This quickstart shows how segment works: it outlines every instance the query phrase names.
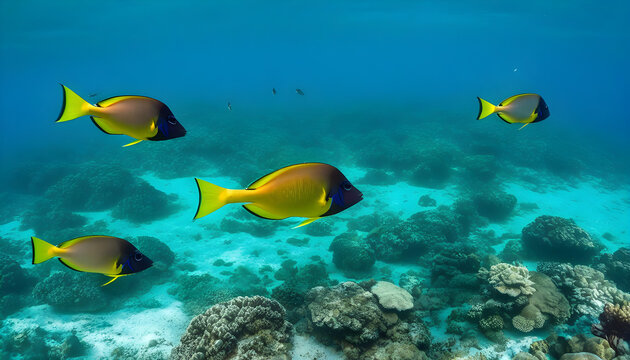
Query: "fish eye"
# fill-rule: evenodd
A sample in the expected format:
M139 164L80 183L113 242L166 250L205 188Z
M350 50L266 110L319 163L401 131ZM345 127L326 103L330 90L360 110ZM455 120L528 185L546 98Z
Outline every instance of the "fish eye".
M348 191L352 189L352 184L350 182L346 181L345 180L342 184L344 190Z
M134 255L135 262L136 261L141 261L143 257L141 253L140 252L136 252Z
M173 125L177 124L177 120L175 119L174 115L170 114L167 119L168 123L172 124Z

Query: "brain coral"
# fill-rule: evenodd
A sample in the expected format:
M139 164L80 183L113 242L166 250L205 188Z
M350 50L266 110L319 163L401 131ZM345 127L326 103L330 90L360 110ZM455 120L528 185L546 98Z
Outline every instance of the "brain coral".
M226 302L214 305L204 313L193 318L181 340L180 344L172 350L171 359L207 359L211 360L228 359L249 359L253 360L274 359L288 359L291 331L291 324L285 320L285 310L278 302L261 296L252 297L238 297Z
M514 297L521 295L530 295L534 293L536 289L531 285L535 284L529 279L529 273L527 269L528 268L515 266L505 263L499 263L491 267L488 281L495 289L501 293Z

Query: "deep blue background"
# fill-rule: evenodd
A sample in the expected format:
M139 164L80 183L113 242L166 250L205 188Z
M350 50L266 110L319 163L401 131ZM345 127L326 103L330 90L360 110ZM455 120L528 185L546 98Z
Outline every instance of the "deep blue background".
M584 130L585 142L597 138L621 146L629 137L628 95L630 91L630 1L579 1L563 2L535 1L518 2L461 0L444 2L406 1L369 2L231 1L221 4L209 4L205 1L119 1L97 2L73 1L4 1L0 3L0 97L2 129L0 136L3 162L11 157L11 153L46 143L70 146L103 137L86 118L71 123L54 124L61 102L60 81L82 96L99 93L92 101L119 94L143 94L165 101L185 125L189 114L209 114L224 111L228 99L236 109L265 112L272 105L299 116L302 108L319 108L334 113L366 105L392 109L390 124L395 127L397 104L407 104L420 114L461 114L459 121L473 121L477 113L476 95L496 103L519 92L540 92L550 106L551 116L545 124L552 123L560 137L563 129ZM294 96L296 87L302 88L308 96ZM278 90L277 97L271 97L272 86Z

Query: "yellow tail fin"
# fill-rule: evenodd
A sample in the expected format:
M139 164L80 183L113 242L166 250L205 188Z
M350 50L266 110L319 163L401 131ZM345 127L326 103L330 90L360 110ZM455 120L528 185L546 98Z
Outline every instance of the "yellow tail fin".
M494 105L478 97L476 97L478 98L480 107L479 112L477 119L478 120L479 120L488 116L494 113L496 108Z
M68 88L62 84L60 84L62 87L64 96L62 108L60 112L59 116L56 122L62 122L72 120L85 115L89 115L89 111L92 106L78 95Z
M55 251L57 247L40 239L35 237L31 237L33 252L33 257L32 264L38 264L44 262L56 256Z
M228 189L223 188L200 179L195 178L199 192L199 205L195 216L193 220L203 217L217 210L226 204L226 193Z

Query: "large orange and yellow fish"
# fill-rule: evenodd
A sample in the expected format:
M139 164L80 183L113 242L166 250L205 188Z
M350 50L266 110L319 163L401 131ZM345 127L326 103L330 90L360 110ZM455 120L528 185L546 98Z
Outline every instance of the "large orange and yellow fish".
M320 218L338 213L354 205L362 200L362 194L336 167L322 163L303 163L282 168L260 178L243 190L235 190L223 188L200 179L196 179L199 191L199 205L194 219L202 218L229 203L246 203L242 206L251 213L262 218L277 220L293 217L301 217L306 218L298 227L306 225Z
M489 102L478 97L479 104L480 108L477 120L484 118L494 113L496 113L501 119L507 123L523 123L519 130L531 123L539 122L547 118L550 114L547 104L541 96L537 94L527 93L512 96L504 100L497 106L494 105Z
M137 140L123 146L133 145L145 140L156 141L167 140L184 136L187 132L177 120L169 108L163 103L150 97L130 95L112 97L101 101L94 105L90 104L64 85L61 85L63 90L64 98L60 114L56 122L62 122L72 120L86 115L90 115L93 123L101 130L107 134L118 135L124 134Z

